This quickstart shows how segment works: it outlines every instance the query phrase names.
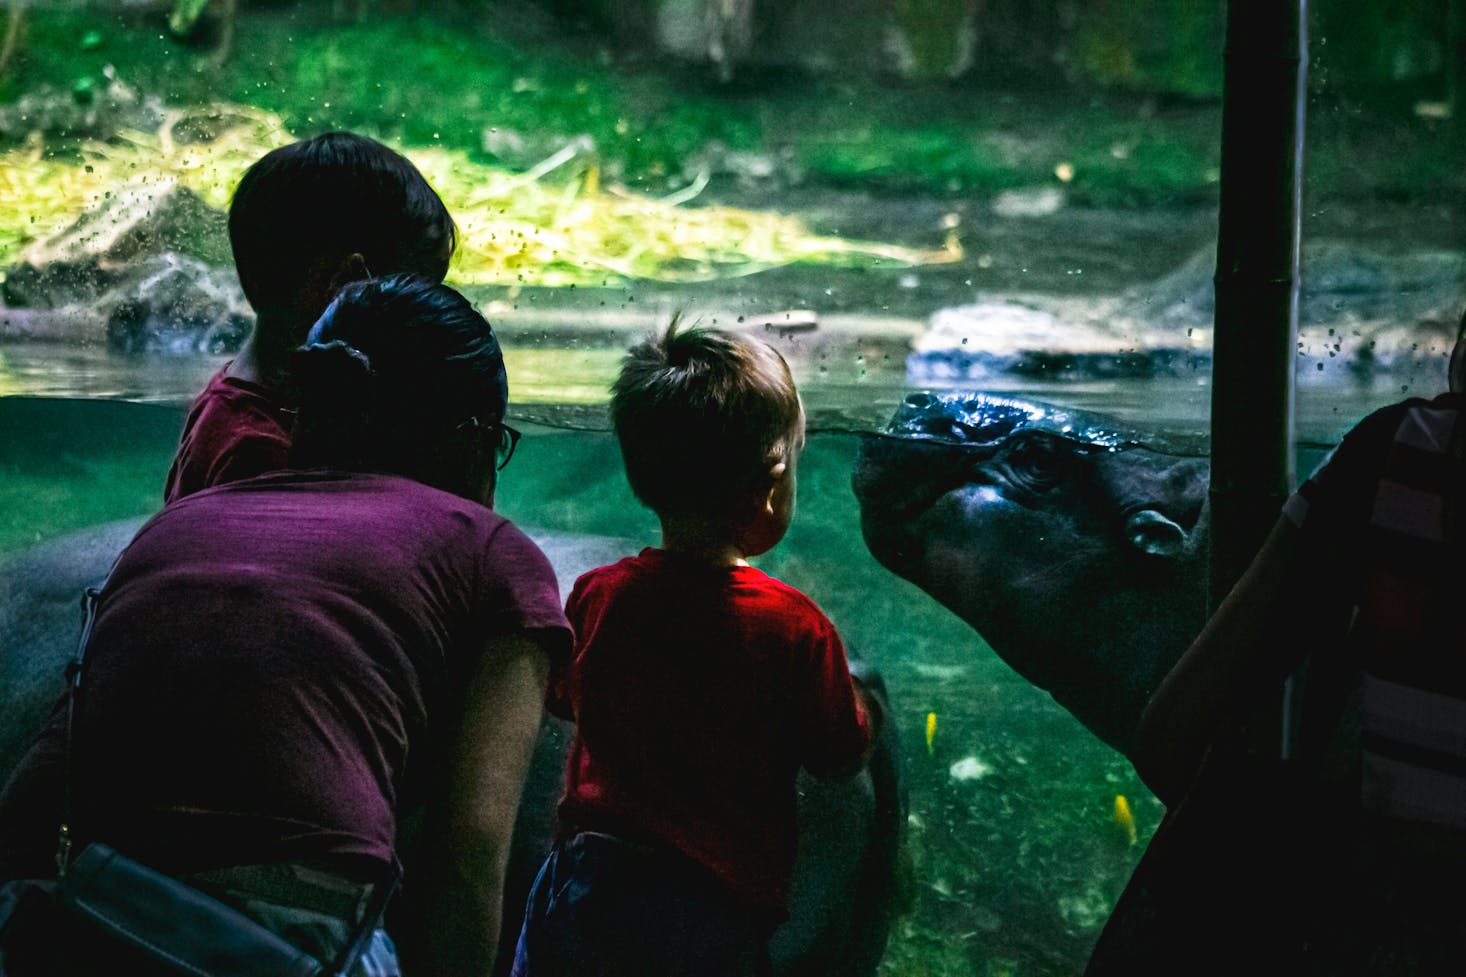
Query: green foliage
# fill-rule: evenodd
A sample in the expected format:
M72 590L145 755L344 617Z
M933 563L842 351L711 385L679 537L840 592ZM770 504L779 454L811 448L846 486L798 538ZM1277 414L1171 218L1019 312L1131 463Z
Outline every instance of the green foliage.
M1095 128L1088 139L1076 141L1073 192L1088 203L1106 206L1137 206L1159 202L1196 202L1213 196L1219 176L1219 148L1212 134L1191 128L1137 118L1120 125L1102 125Z
M295 134L349 127L408 145L459 150L475 161L527 166L580 136L590 136L603 183L618 181L656 191L682 185L697 171L696 157L711 143L745 153L788 154L808 180L845 187L944 195L982 193L1052 181L1054 165L1068 157L1103 159L1111 141L1080 125L1071 126L1074 143L1046 147L1020 159L988 143L983 136L996 128L1032 129L1032 103L999 105L958 89L892 90L872 85L854 91L819 82L764 91L757 100L710 93L649 67L630 74L565 44L519 44L464 8L411 17L376 16L365 22L334 20L319 6L304 6L293 13L241 10L239 53L221 66L171 40L160 21L73 11L37 10L20 84L72 86L113 66L118 77L173 104L199 104L225 98L278 113ZM1074 189L1139 201L1170 198L1185 177L1179 168L1152 174L1133 161L1130 166L1098 166ZM498 159L485 143L491 130L544 146L520 159ZM1073 114L1074 109L1056 103L1036 111ZM1125 113L1083 113L1082 121Z
M176 37L187 37L192 35L210 0L174 0L168 21L169 28Z
M1225 5L1217 0L1130 0L1126 2L1083 5L1075 43L1082 73L1105 87L1196 97L1217 97L1222 87L1222 53L1225 28Z
M45 83L69 88L81 78L100 78L104 67L112 64L118 77L173 104L196 104L226 98L279 113L293 132L310 132L345 126L409 144L445 146L485 157L484 132L492 127L546 138L590 135L604 159L623 163L628 180L681 177L681 162L712 138L734 148L756 149L762 135L757 117L723 103L640 84L574 50L520 47L494 31L491 19L463 10L440 11L431 16L376 16L365 22L333 20L322 7L304 5L295 12L240 11L240 53L221 66L171 40L164 26L144 17L69 10L34 10L30 42L12 96Z
M1077 6L1078 21L1053 43L1079 59L1079 75L1105 83L1084 94L1071 90L1024 91L1008 97L964 83L899 88L848 78L763 79L750 91L717 90L667 64L619 65L594 43L543 33L527 39L496 22L493 5L421 5L410 15L374 12L364 20L332 17L330 4L246 5L239 11L238 50L222 65L171 38L163 16L29 7L26 41L0 101L47 84L86 100L110 66L126 82L175 106L229 100L275 112L296 135L345 126L403 144L456 151L471 161L522 170L586 136L595 150L581 153L576 166L593 166L603 187L621 184L655 194L684 188L720 150L773 160L789 180L885 193L971 196L1054 183L1056 168L1071 164L1070 201L1106 205L1141 205L1203 199L1214 195L1220 138L1221 4L1218 0L1114 0ZM1398 45L1438 42L1431 3L1330 0L1315 5L1314 76L1327 84L1332 66L1373 58L1371 72L1414 64ZM1395 120L1387 162L1402 193L1415 161L1450 185L1459 184L1438 132L1412 117ZM1310 184L1319 192L1360 184L1348 144L1310 135ZM1157 92L1195 96L1202 100L1155 114ZM1336 117L1310 120L1311 129L1335 127Z
M971 42L970 33L976 5L975 0L891 0L891 16L913 62L912 67L915 77L931 80L953 76L962 66L964 44Z
M819 182L887 191L959 196L1056 183L1056 173L1067 165L1074 173L1066 189L1074 202L1110 206L1138 206L1209 198L1215 191L1219 158L1219 118L1208 111L1178 112L1162 120L1141 101L1092 99L1081 104L1032 92L1022 98L991 100L977 106L965 105L959 95L945 108L924 104L919 111L901 111L900 103L873 106L867 126L809 137L801 147L801 163Z
M999 189L1023 183L1026 177L1043 180L1048 175L1039 173L1026 174L976 145L960 131L929 128L902 129L883 125L835 135L803 147L802 163L812 172L833 185L872 187L887 191L914 192L935 188L944 193Z
M1446 3L1415 0L1328 0L1311 8L1312 80L1316 87L1343 91L1375 89L1394 83L1410 81L1437 74L1446 66Z

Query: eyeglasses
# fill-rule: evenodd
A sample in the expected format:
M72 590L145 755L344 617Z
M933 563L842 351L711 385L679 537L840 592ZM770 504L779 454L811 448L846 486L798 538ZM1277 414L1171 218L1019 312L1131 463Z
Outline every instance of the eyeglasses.
M520 431L502 422L497 425L499 432L498 442L496 446L496 470L502 470L511 459L522 436Z
M496 471L502 470L510 461L522 436L520 431L502 422L483 423L476 417L470 417L459 425L459 429L470 427L485 431L497 429L497 442L495 447L496 463Z

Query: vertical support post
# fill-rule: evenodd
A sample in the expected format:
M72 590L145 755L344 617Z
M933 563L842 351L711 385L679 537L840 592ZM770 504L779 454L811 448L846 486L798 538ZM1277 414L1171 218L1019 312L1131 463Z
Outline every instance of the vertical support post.
M1293 482L1293 375L1296 352L1304 109L1306 92L1306 0L1231 0L1228 5L1225 69L1211 413L1211 539L1209 605L1214 610L1250 562L1276 518Z
M1458 143L1466 142L1466 0L1447 0L1446 51L1446 100L1450 108L1453 131Z

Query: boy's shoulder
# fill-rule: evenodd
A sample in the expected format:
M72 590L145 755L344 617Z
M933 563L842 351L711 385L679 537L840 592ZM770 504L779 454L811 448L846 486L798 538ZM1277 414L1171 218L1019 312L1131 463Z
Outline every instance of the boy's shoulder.
M575 590L582 593L637 587L673 590L700 591L734 589L764 600L781 602L822 613L813 600L797 588L753 566L711 567L690 558L649 546L635 554L585 572L576 581Z
M285 467L288 461L293 415L282 397L265 387L229 376L223 368L215 374L190 407L165 484L165 503L222 482L249 477Z
M203 389L193 400L189 413L191 417L213 412L219 408L237 409L242 408L267 412L273 415L288 413L293 407L280 392L256 382L240 378L229 373L227 364L213 374Z

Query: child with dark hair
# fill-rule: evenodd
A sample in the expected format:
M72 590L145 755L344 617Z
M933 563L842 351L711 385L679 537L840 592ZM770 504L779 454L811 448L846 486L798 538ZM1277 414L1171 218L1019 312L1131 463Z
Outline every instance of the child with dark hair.
M257 316L253 332L238 355L213 376L190 409L165 487L165 503L205 487L285 467L288 458L296 394L291 355L341 284L378 275L412 273L435 283L444 279L455 244L455 226L441 200L409 160L375 140L347 132L330 132L273 150L251 166L235 190L229 213L229 236L241 285Z
M516 977L559 975L756 975L769 971L768 938L785 914L796 843L796 776L800 768L830 778L856 773L871 745L878 708L853 683L842 643L833 625L808 597L748 564L782 539L794 510L797 461L804 445L805 414L787 365L772 347L722 331L680 327L675 320L664 334L633 347L613 388L612 415L631 488L661 519L662 545L579 577L565 609L578 637L570 667L553 672L549 709L575 722L556 843L531 892L515 961Z

